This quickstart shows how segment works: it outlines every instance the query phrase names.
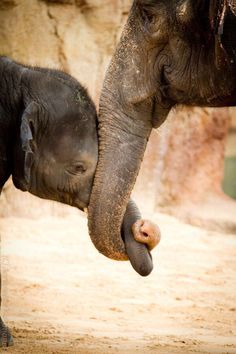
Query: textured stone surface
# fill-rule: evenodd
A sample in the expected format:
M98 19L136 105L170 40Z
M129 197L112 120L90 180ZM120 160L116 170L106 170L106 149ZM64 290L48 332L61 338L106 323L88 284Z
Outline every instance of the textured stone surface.
M148 197L155 204L159 206L173 205L188 201L196 202L205 200L209 194L222 194L221 185L223 177L224 153L225 142L227 134L230 118L228 109L203 109L197 108L184 108L172 111L163 126L157 131L152 134L138 181L137 186L139 190L148 185L150 193Z
M232 130L236 130L236 108L230 108L230 129Z
M179 112L176 118L170 117L169 124L168 140L164 143L168 144L164 158L163 169L160 183L166 191L157 201L163 204L169 201L177 201L185 198L195 200L203 199L207 193L219 193L221 190L221 184L223 176L224 152L224 146L229 120L228 110L218 110L202 109L196 108L192 109L190 108Z
M1 0L0 3L0 10L6 10L15 6L18 4L19 0Z
M3 11L0 7L0 53L10 56L17 60L35 65L61 68L71 73L81 81L89 90L91 94L97 102L105 71L117 40L118 34L125 20L128 9L128 1L90 0L82 1L70 0L50 1L30 0L3 1L7 4L19 4L16 6L5 7Z

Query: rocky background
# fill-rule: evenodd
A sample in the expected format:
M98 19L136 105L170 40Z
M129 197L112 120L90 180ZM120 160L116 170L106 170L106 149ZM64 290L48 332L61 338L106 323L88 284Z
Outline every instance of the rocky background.
M26 64L60 68L72 74L84 84L97 104L105 72L110 59L118 40L132 1L128 0L47 0L0 0L0 54L9 56ZM221 188L224 171L224 155L227 133L232 120L232 126L236 127L234 110L224 109L181 108L172 112L163 126L152 134L141 172L135 188L135 196L138 201L148 203L151 208L156 207L183 217L187 215L192 221L196 221L196 215L189 216L189 205L200 205L203 201L208 204L216 195L218 200L227 200L223 193ZM45 213L58 214L68 213L71 208L62 207L52 202L40 201L36 198L25 193L24 209L22 206L22 193L14 190L10 183L4 188L1 205L0 215L25 215L38 216Z

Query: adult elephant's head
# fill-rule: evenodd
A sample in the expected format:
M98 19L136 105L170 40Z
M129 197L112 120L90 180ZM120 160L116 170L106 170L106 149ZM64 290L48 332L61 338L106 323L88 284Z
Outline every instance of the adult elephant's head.
M179 103L191 105L219 106L234 105L236 101L236 19L235 15L236 5L236 0L135 0L132 6L129 17L121 38L106 75L100 101L99 126L99 159L89 209L89 225L91 238L100 252L113 259L125 259L126 255L120 234L121 222L129 197L137 176L150 133L153 127L158 127L165 119L171 107Z

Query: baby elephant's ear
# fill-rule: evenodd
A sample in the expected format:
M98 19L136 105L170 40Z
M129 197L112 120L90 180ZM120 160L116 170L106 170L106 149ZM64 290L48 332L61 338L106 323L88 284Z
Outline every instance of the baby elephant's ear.
M31 174L31 167L33 162L34 156L34 154L31 147L32 145L33 139L33 135L32 128L36 122L38 114L39 109L37 103L33 102L31 102L26 108L24 112L23 113L20 130L20 134L22 149L25 153L24 168L25 181L27 186L29 186L30 182Z

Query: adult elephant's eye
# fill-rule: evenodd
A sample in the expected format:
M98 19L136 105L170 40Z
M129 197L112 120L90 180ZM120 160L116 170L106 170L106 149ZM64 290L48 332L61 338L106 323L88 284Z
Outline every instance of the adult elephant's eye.
M154 23L156 19L156 7L159 6L155 3L158 1L150 0L143 0L141 1L140 2L140 13L143 20L145 24L146 25Z
M153 22L154 20L154 15L150 9L148 8L143 8L141 12L141 15L143 20L145 24L149 24Z
M78 163L77 163L69 168L68 167L68 172L73 175L75 175L82 174L86 172L86 168L84 164L80 162Z

